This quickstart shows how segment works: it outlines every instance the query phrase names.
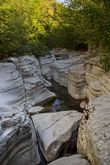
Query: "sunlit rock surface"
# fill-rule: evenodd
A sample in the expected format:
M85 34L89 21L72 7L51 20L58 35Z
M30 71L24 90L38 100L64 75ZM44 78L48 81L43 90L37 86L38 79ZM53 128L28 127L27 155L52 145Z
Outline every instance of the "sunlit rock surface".
M55 94L49 91L46 87L46 86L50 84L42 77L39 62L34 56L28 57L30 56L22 56L24 57L12 58L8 59L7 62L1 63L0 64L0 164L3 165L8 165L6 164L15 165L32 165L39 164L40 160L38 152L36 134L30 119L25 115L26 111L30 109L33 106L47 101L55 97Z
M0 63L0 106L2 106L6 105L11 107L15 107L20 106L22 109L25 103L25 89L23 83L23 81L21 75L20 75L16 65L15 64L11 62L9 63L10 62L6 62L4 63Z
M42 79L44 79L41 74L40 65L39 67L39 62L34 56L28 57L30 56L24 56L19 58L19 64L21 72L22 78L23 76L23 81L26 92L26 101L28 105L30 103L32 106L45 101L49 100L54 97L55 97L55 94L49 91L45 86L44 80Z
M4 107L2 108L1 106L0 111L0 164L3 165L8 165L6 164L15 165L33 165L38 164L40 163L40 159L38 151L37 140L33 126L31 121L23 112L19 112L14 109L8 110L3 113ZM6 108L5 109L6 111Z
M100 64L99 58L95 57L95 58L90 59L86 65L85 64L86 70L86 75L87 91L87 95L88 99L93 99L100 96L110 93L110 73L108 73L103 70L101 65Z
M22 108L29 104L33 106L33 105L49 100L55 96L55 94L49 91L45 86L47 83L41 75L39 63L37 59L33 56L29 57L30 56L25 56L23 57L19 57L17 60L16 58L10 59L12 62L0 63L0 105L8 105L14 107L21 106Z
M83 115L83 118L79 128L78 141L78 152L81 153L86 156L90 160L92 165L109 165L110 163L110 94L108 95L99 97L89 103L88 109L86 109Z
M85 74L84 63L78 63L80 64L75 64L69 72L68 77L68 91L71 96L76 99L85 99L87 94L86 93L86 85Z
M72 53L68 52L68 59L58 60L51 66L52 72L52 77L54 81L60 84L60 85L68 88L68 93L75 99L85 99L87 95L86 90L86 83L85 72L84 61L87 57L86 54L77 53L77 52Z
M82 114L78 112L74 111L65 111L61 112L53 113L48 113L33 115L32 118L33 122L35 126L35 128L39 138L40 147L43 154L45 158L48 162L55 160L59 155L59 153L63 144L66 142L71 138L72 134L76 133L79 123L82 117ZM73 140L74 141L74 137ZM74 146L74 142L73 143Z
M90 165L90 163L80 155L79 154L75 154L77 155L73 155L68 157L63 157L52 162L53 163L47 164L50 165Z

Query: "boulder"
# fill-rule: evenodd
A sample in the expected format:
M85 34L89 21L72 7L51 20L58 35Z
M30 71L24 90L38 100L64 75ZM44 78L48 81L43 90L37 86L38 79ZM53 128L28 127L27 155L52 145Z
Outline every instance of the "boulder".
M43 111L44 109L44 108L40 106L36 106L34 107L33 107L28 110L28 114L30 115L34 115L38 113Z
M77 154L75 155L74 155L67 157L63 157L59 159L56 159L58 160L51 162L53 163L47 164L50 165L90 165L90 163L83 157L81 156L83 155Z
M42 152L45 158L48 162L50 162L54 160L58 157L60 152L63 145L71 139L73 143L72 144L76 143L76 136L77 136L76 132L78 128L79 123L82 117L82 114L78 112L74 111L65 111L61 112L53 113L49 113L33 115L32 118L36 131L37 135L38 134L40 146ZM73 139L70 138L73 136ZM75 134L75 138L74 136Z
M78 148L78 152L86 156L90 161L92 165L109 165L110 163L110 94L108 95L102 96L95 99L91 101L90 102L87 109L85 109L83 116L83 118L80 124L78 138L78 142L77 144Z
M15 165L32 165L39 164L40 162L40 158L38 150L36 134L31 121L23 112L15 113L14 114L14 109L11 111L9 111L10 112L10 116L9 114L8 111L3 114L4 113L0 114L1 117L0 122L0 164L3 165L8 165L6 164ZM12 115L11 113L12 112Z

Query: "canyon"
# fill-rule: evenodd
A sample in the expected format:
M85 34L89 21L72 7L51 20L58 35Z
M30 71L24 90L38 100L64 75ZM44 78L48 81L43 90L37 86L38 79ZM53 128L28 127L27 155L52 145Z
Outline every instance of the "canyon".
M36 58L34 55L30 56L28 55L17 57L12 57L1 62L0 63L0 165L45 165L47 164L52 165L64 165L71 164L78 165L82 163L82 165L110 165L110 115L110 74L104 71L97 57L90 57L87 52L70 52L65 49L60 49L58 50L53 50L43 57ZM52 105L58 96L60 95L61 99L66 98L69 105L71 101L71 106L67 106L64 111L60 107L60 111L56 112L51 112Z

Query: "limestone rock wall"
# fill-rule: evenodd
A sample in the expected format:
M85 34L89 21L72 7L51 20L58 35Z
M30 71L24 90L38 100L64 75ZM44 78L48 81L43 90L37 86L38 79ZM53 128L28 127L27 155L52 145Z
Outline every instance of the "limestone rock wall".
M24 102L25 104L25 90L21 76L19 73L19 72L15 64L11 62L7 62L3 63L0 63L0 106L5 106L3 105L7 106L14 107L20 106L19 107L23 108Z
M68 89L69 94L75 99L86 99L87 94L86 91L86 86L85 69L84 64L85 58L87 58L86 54L81 55L81 53L73 53L68 52L68 59L64 59L56 60L52 66L51 65L52 73L52 77L54 81L58 83L62 86L67 87Z
M89 100L101 96L110 92L110 73L107 73L103 70L98 57L90 58L89 57L87 53L81 53L83 54L76 52L66 52L67 55L68 53L68 59L65 59L61 54L59 59L55 61L51 67L52 77L54 81L58 83L62 86L67 87L68 89L69 94L75 99L84 99L88 98ZM55 53L58 54L58 52Z
M54 54L49 54L51 55L47 55L44 57L40 57L39 60L40 65L41 69L41 71L42 75L46 77L46 78L50 80L52 75L51 69L50 66L53 65L53 64L56 60Z
M45 87L50 84L42 77L39 62L34 56L28 57L30 56L22 56L24 57L12 58L8 59L7 62L1 62L0 65L0 164L3 165L8 165L6 164L14 165L33 165L37 164L36 165L40 163L40 160L38 151L37 140L34 128L32 123L27 114L25 114L28 109L33 106L41 103L51 99L56 96Z
M77 142L78 148L78 152L83 154L84 155L90 160L92 165L109 165L110 163L110 94L108 95L102 96L95 99L90 102L88 107L84 112L82 121L79 128L78 139L78 144Z
M52 79L56 82L60 84L62 86L67 87L68 85L68 72L70 68L72 65L72 63L70 59L68 60L58 60L51 66L52 72Z
M105 72L102 68L102 66L100 64L99 59L95 57L95 58L90 59L89 62L88 62L85 64L86 74L87 92L87 95L88 99L93 99L100 96L107 94L110 92L110 74Z
M84 63L78 63L80 64L75 64L69 72L68 77L68 91L71 96L76 99L85 99L86 97L86 83L85 74Z
M0 117L1 115L0 121L0 164L3 165L8 165L6 164L15 165L33 165L38 164L40 163L40 159L38 151L37 143L37 139L35 134L31 120L22 112L15 111L15 109L11 109L11 111L7 111L1 114L1 109L3 112L3 108L1 106L0 111Z
M39 62L34 56L28 57L30 56L26 56L18 58L19 61L19 65L22 77L23 77L23 81L26 93L26 100L27 104L31 104L32 106L37 104L48 100L56 96L55 95L55 94L51 92L47 89L45 84L44 79L41 74L41 70L40 67Z

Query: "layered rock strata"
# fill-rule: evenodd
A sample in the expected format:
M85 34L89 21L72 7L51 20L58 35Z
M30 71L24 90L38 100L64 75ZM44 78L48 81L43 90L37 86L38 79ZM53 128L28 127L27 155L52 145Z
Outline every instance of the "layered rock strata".
M0 117L1 115L0 122L0 164L3 165L8 165L6 164L15 165L33 165L38 164L40 163L40 159L38 151L37 142L37 140L33 126L31 121L23 112L19 113L13 109L10 110L12 111L8 111L8 108L7 111L1 114L1 110L0 113ZM2 108L1 106L1 108L0 111Z
M62 86L67 87L68 85L68 72L70 68L72 65L72 63L70 59L68 60L59 60L54 63L51 67L52 71L52 79L56 82L60 84Z
M99 58L95 57L96 58L91 58L85 65L86 72L86 76L87 90L87 98L89 99L93 99L100 96L110 93L110 73L108 73L103 70L101 65L100 64Z
M55 94L49 91L45 86L49 86L49 83L42 77L39 62L34 56L28 57L30 56L23 56L25 57L11 58L6 61L8 62L4 62L0 63L0 164L4 165L8 164L13 165L19 165L17 164L26 165L32 165L39 164L40 160L38 152L36 134L30 119L27 116L26 111L30 109L33 106L49 100L56 96L55 95Z
M34 56L28 57L30 56L26 56L18 58L19 60L19 64L21 72L22 78L23 76L23 81L26 92L26 101L28 105L29 103L33 106L34 105L39 104L45 101L47 101L53 98L54 96L55 98L55 94L49 91L45 86L44 79L41 74L40 65L39 67L39 62Z
M11 62L9 63L10 62L6 62L4 63L0 63L0 106L7 106L5 105L12 107L20 107L22 109L25 103L25 90L21 76L19 73L19 72L16 65L15 64Z
M49 54L51 55L47 55L44 57L40 57L39 60L41 71L42 75L46 77L46 78L50 80L52 75L50 66L53 65L53 64L56 60L54 54Z
M95 99L90 102L88 108L84 110L83 118L80 125L79 129L78 140L78 152L81 153L86 156L90 160L92 165L109 165L110 163L110 95L105 95L107 96L102 96Z

